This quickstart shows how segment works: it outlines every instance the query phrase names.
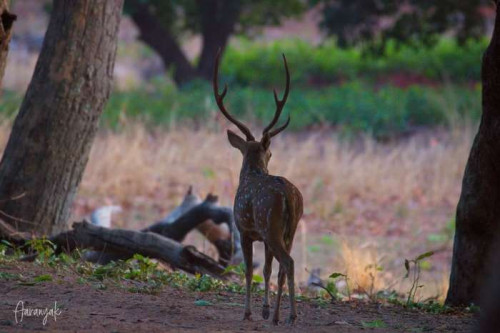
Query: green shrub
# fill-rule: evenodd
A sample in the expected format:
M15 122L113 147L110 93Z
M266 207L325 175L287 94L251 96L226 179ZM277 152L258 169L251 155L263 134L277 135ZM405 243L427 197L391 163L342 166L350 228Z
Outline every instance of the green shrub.
M479 120L480 110L480 89L464 87L459 85L447 85L440 87L410 86L407 90L391 86L375 86L365 81L354 80L341 85L317 89L296 88L291 91L284 113L292 116L290 128L294 130L300 130L315 124L322 123L338 127L344 133L364 132L379 137L396 135L417 127L424 126L447 125L459 119ZM118 129L123 120L133 121L140 120L150 125L160 125L172 127L180 123L192 124L202 126L211 126L215 123L209 121L218 111L210 84L198 82L180 90L165 82L157 82L152 90L147 89L125 92L113 92L101 119L104 126ZM240 119L263 125L270 120L275 109L272 93L270 89L231 85L226 100L227 108ZM20 97L8 99L8 105L20 103ZM4 99L0 103L0 110L8 114L12 108L3 107Z
M452 81L456 82L479 81L481 57L487 45L487 41L469 41L463 46L459 46L454 39L443 38L432 48L425 47L417 48L406 46L395 47L395 43L388 43L384 56L364 56L361 49L355 48L345 49L339 48L331 41L318 46L314 46L305 41L290 39L267 42L258 42L239 39L228 48L223 57L221 68L221 73L229 82L243 85L268 86L284 83L284 73L280 53L286 54L292 76L292 81L294 85L306 86L332 83L359 78L373 79L396 73L403 73L415 75L442 82Z

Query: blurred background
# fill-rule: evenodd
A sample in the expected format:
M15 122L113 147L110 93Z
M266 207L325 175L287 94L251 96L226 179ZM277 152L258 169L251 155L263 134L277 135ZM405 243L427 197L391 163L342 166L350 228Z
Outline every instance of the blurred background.
M293 86L284 112L293 118L288 131L273 141L270 173L284 175L299 187L305 197L305 214L296 236L294 251L298 280L304 288L312 269L325 279L333 272L347 274L349 288L368 298L378 293L406 293L411 285L405 278L404 260L432 250L434 255L421 261L423 286L417 295L420 299L443 298L447 289L456 206L460 192L462 174L481 111L480 61L490 35L495 13L493 4L486 0L451 1L331 0L168 0L125 0L115 71L114 90L102 116L101 127L75 204L74 219L80 218L102 205L120 205L124 211L113 218L113 226L138 229L158 220L178 205L190 184L201 196L209 192L219 195L221 205L232 206L242 158L226 141L225 129L231 125L217 112L210 83L216 49L223 47L220 78L228 84L227 108L251 126L256 134L271 118L275 108L271 88L284 89L285 77L281 54L287 55ZM11 125L32 75L50 17L51 1L40 0L12 0L10 9L17 14L0 103L0 150L5 146ZM216 253L202 237L192 233L187 241L211 254ZM339 283L334 288L347 288Z

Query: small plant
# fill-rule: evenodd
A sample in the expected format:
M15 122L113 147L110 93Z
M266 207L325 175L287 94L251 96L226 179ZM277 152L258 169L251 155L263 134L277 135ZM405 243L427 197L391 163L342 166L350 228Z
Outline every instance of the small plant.
M376 274L379 272L383 271L383 267L379 265L375 264L370 264L365 267L365 272L367 272L370 280L370 286L369 290L365 290L365 293L371 301L376 301L378 297L378 293L375 290L375 284Z
M243 262L238 265L230 265L225 268L223 274L227 274L232 273L236 275L240 281L240 284L231 283L227 286L233 291L240 292L245 290L241 284L241 283L245 278L245 266ZM263 278L259 275L254 274L252 277L252 291L256 291L259 285L264 282Z
M27 245L30 249L38 254L36 261L39 264L45 265L49 263L49 259L54 257L56 246L53 242L44 237L42 238L34 238L26 242Z
M351 293L350 288L348 282L348 277L347 275L342 273L334 272L328 277L334 281L339 278L343 278L345 282L347 296L350 301L351 297ZM335 289L337 289L335 283Z
M387 326L384 321L380 319L375 319L377 320L369 321L368 322L362 321L361 323L364 328L383 328L387 327Z
M406 274L404 278L409 278L411 271L413 265L412 283L411 287L408 293L407 301L406 302L406 307L415 302L415 296L418 289L423 287L423 285L419 285L420 276L421 270L421 262L426 258L430 257L434 254L433 250L422 254L411 260L405 259L404 265L406 270Z

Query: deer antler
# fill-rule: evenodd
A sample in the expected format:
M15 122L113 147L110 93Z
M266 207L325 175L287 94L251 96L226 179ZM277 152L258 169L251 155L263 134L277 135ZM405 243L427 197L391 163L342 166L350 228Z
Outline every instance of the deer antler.
M270 135L268 136L272 137L276 135L287 127L291 118L289 116L286 123L281 127L271 132L269 132L277 122L280 116L284 106L286 103L289 92L290 86L290 76L286 58L284 54L283 55L284 65L286 73L286 85L284 94L282 99L280 101L278 98L276 89L273 90L276 107L275 115L270 123L263 131L263 136Z
M224 88L221 94L219 94L218 79L218 71L220 59L221 50L219 49L217 54L214 68L213 85L215 99L220 110L225 117L231 122L237 126L246 137L246 141L251 141L255 140L255 139L250 130L242 123L236 119L231 116L225 108L223 101L225 96L227 92L227 84L225 84Z

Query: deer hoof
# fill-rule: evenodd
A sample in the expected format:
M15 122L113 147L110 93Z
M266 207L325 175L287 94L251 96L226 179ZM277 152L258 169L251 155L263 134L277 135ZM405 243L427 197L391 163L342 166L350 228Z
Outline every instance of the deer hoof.
M264 305L262 311L262 315L263 319L268 319L270 314L270 306L268 305Z
M246 321L244 320L252 321L252 317L251 312L245 312L243 320Z

